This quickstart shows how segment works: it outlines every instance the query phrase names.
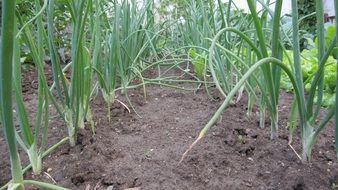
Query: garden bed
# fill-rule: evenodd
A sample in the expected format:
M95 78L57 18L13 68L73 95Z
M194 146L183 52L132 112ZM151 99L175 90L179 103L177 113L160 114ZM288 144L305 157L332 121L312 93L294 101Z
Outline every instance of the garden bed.
M259 129L258 116L247 117L246 112L247 101L244 95L239 103L228 108L224 113L221 120L210 131L206 137L195 146L182 163L178 163L182 154L194 140L201 129L211 117L221 103L223 98L217 98L216 89L213 93L215 100L210 100L204 90L190 92L158 86L147 86L147 98L143 98L143 89L128 90L128 94L137 112L141 117L134 113L130 113L118 102L114 103L111 110L111 121L108 120L105 102L100 95L92 101L92 110L96 124L96 132L94 136L89 126L84 130L79 131L78 141L76 147L70 147L68 143L61 146L44 160L43 176L33 176L27 171L26 178L37 178L43 181L57 184L72 189L124 189L138 187L143 190L174 189L303 189L331 189L338 188L338 169L335 157L332 122L322 134L314 148L312 163L303 165L288 145L288 133L285 127L287 125L292 95L287 93L282 93L280 99L279 121L280 131L278 139L271 141L268 122L265 129ZM28 69L23 76L25 100L32 116L36 108L36 87L34 82L36 75L34 71ZM10 166L2 130L0 136L0 186L4 185L10 178ZM64 123L57 118L53 118L50 124L49 137L49 143L56 143L68 134ZM300 153L299 139L295 137L293 146ZM126 102L123 96L118 95L117 99ZM28 163L23 152L23 163ZM187 89L191 86L183 84Z

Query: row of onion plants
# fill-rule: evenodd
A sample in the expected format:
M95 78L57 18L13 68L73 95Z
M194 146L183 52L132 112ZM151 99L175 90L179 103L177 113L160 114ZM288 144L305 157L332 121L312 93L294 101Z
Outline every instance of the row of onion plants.
M261 95L260 108L263 123L265 119L265 109L269 110L271 134L271 138L274 139L278 137L278 102L280 90L280 84L281 72L285 72L293 85L294 95L294 101L291 112L296 114L290 119L297 122L300 129L300 137L302 144L302 153L297 155L302 161L306 162L310 160L313 147L320 134L333 117L336 112L336 103L332 104L325 113L323 117L319 117L323 92L323 81L326 61L331 54L337 43L336 37L331 43L330 47L325 50L323 14L323 1L316 1L316 8L318 52L318 69L314 76L309 93L305 95L305 90L301 67L299 40L299 23L297 1L292 0L292 23L293 59L291 68L283 63L283 53L286 49L281 38L281 34L285 32L281 26L281 11L283 0L276 0L274 11L269 9L269 1L264 2L260 1L247 0L250 11L250 16L249 20L251 29L247 30L239 30L238 28L227 26L218 31L213 38L209 49L207 70L209 70L216 84L221 80L220 73L225 72L224 70L228 69L226 61L222 61L217 58L220 56L227 57L232 57L243 66L247 63L256 60L254 63L248 64L246 69L241 70L242 74L240 78L228 92L224 92L225 96L225 100L213 116L201 131L197 139L192 143L187 151L183 154L182 159L184 158L194 145L202 139L210 128L216 123L229 104L233 103L233 97L244 87L248 89L254 89L259 88L258 92L249 90L247 91ZM242 44L245 56L240 57L233 53L235 49L229 49L226 44L221 42L223 33L234 34L241 37L245 43ZM260 15L256 8L258 2L264 7ZM267 24L267 13L271 16L272 22ZM231 61L234 68L235 68L235 61ZM229 3L237 3L230 0ZM337 132L337 122L335 126ZM337 141L338 135L335 135ZM222 91L222 87L218 88Z

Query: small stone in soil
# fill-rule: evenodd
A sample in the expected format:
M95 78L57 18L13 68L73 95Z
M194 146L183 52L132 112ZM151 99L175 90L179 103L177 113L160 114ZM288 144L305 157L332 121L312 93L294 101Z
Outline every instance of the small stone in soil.
M141 190L141 188L139 187L133 187L135 188L130 188L124 190Z

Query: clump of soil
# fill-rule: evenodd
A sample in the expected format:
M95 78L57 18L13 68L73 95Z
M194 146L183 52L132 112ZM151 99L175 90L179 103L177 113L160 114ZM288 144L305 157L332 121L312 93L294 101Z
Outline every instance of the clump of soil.
M147 86L147 99L143 98L142 89L129 90L128 94L138 114L128 112L126 108L117 102L111 106L111 121L108 120L106 104L101 96L96 97L92 103L92 110L96 124L95 136L89 127L84 130L79 131L78 142L74 148L65 143L44 160L44 173L40 176L32 176L29 171L25 178L33 178L52 183L55 182L59 185L72 189L123 189L139 187L143 190L174 189L278 189L334 189L338 183L338 169L335 159L333 131L332 123L328 126L319 139L314 149L312 162L308 164L303 164L288 146L288 134L285 128L292 98L291 94L281 93L280 106L279 138L271 142L269 127L261 130L256 112L250 117L246 115L247 100L244 96L240 102L230 107L224 112L220 121L209 132L207 136L194 147L183 162L178 164L183 153L194 140L221 103L221 99L210 100L205 91L189 92L157 86ZM0 168L0 185L4 184L10 177L10 170L5 143L1 131L0 142L1 155ZM53 144L66 136L66 128L60 120L56 118L51 122L50 139ZM295 138L293 146L300 153L299 139ZM119 95L118 100L125 101L123 96ZM28 100L30 95L35 96L34 93L26 94Z

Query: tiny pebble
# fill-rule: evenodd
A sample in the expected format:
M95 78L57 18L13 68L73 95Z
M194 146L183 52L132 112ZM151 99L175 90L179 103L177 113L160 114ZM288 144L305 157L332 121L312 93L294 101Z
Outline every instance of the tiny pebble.
M139 187L133 187L135 188L130 188L124 190L141 190L141 188Z

